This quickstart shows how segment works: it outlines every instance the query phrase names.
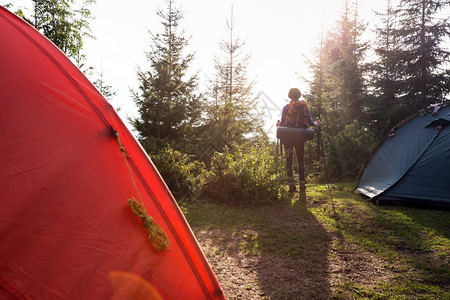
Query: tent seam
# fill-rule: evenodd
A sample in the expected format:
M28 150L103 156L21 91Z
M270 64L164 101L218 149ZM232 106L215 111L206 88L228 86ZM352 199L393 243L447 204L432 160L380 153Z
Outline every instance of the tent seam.
M19 31L39 49L65 76L72 84L78 91L99 117L106 126L109 126L109 123L100 111L90 99L82 88L57 60L32 37L25 31L14 23L2 16L4 20L5 20ZM61 52L60 53L68 59L68 57L55 45L48 39L45 40L50 43L57 49ZM27 23L24 23L34 30L37 30ZM77 70L78 72L82 72L78 69ZM14 17L18 18L17 16L13 15Z
M175 238L181 250L199 283L205 295L208 299L212 299L209 294L208 289L206 286L192 260L188 254L186 248L182 242L179 236L176 232L172 223L170 221L166 223L168 225L169 229ZM169 220L168 216L157 201L155 201L155 196L153 192L148 185L143 176L132 159L131 158L130 164L152 199L152 200L165 220ZM176 201L171 196L169 192L169 197L172 201Z

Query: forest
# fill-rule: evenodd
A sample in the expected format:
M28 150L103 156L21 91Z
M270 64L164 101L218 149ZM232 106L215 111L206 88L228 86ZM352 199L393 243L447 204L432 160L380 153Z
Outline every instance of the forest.
M135 102L139 115L128 120L133 126L137 138L154 162L178 202L202 200L224 203L270 203L281 199L285 193L285 181L283 156L276 142L264 132L262 112L258 109L253 80L246 73L251 58L242 39L233 34L234 27L228 27L229 39L217 41L220 54L213 60L214 74L209 74L205 90L200 90L199 74L189 75L195 53L189 51L189 34L183 31L183 12L175 1L168 1L167 6L155 12L164 29L160 32L150 32L151 48L145 49L148 64L139 66L136 75L140 85L131 92L130 100ZM342 4L342 13L332 29L323 33L313 58L308 62L313 77L302 97L309 103L310 114L321 119L321 130L324 146L323 152L317 138L306 144L306 165L307 181L311 183L325 182L324 161L328 169L329 181L354 180L378 143L396 124L413 113L431 106L447 102L450 89L450 73L448 41L450 30L449 16L444 14L450 5L448 0L387 0L377 28L368 29L358 14L358 0L344 0ZM74 1L34 0L28 10L16 9L15 12L47 37L57 46L88 76L108 100L114 96L114 87L105 82L100 74L94 74L87 64L88 53L83 52L84 41L95 36L89 25L93 17L90 10L95 0ZM362 38L366 30L376 30L376 40L365 42ZM368 51L375 52L375 57L369 60ZM4 5L14 11L14 5Z

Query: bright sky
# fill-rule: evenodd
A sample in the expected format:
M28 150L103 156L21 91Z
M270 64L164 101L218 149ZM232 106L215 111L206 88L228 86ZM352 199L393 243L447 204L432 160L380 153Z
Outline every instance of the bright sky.
M230 18L232 4L234 13L234 35L246 41L244 52L251 55L248 78L256 81L255 95L262 91L261 105L266 107L266 121L268 129L279 118L280 110L286 102L288 90L293 86L305 91L308 85L299 76L310 77L304 57L312 58L311 49L320 42L321 25L323 15L325 29L333 25L339 14L343 0L298 0L294 1L252 0L241 1L231 0L212 1L192 0L178 0L175 5L185 13L180 25L191 38L188 50L197 52L191 71L200 70L200 83L206 82L206 76L213 76L213 54L221 54L217 43L224 39L228 39L227 22ZM98 72L103 71L105 83L117 90L117 96L110 102L116 109L120 108L119 113L124 120L128 116L136 116L136 109L132 100L130 88L137 89L138 85L136 71L138 66L145 70L149 69L144 51L150 50L151 39L148 30L157 33L162 31L160 21L155 12L158 6L164 10L167 6L167 0L144 1L140 0L98 0L90 9L95 18L89 23L96 40L87 40L84 51L88 59L88 64L94 67ZM374 0L359 0L360 12L371 29L378 19L373 11L382 11L386 1ZM19 6L32 7L31 0L1 0L1 5L12 1L15 6L13 10Z

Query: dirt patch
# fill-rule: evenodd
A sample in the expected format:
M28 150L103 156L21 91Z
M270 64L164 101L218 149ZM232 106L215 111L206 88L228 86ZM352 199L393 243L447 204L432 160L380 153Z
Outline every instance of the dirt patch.
M209 231L197 231L196 235L203 250L221 285L227 299L326 299L329 294L327 290L328 283L324 284L327 279L326 268L315 268L314 263L301 258L280 257L276 255L246 255L239 251L235 251L231 249L239 249L240 239L234 239L231 245L223 239L223 234L219 229ZM222 240L222 245L217 245L217 240ZM228 249L228 251L221 251L221 249Z
M347 243L341 238L326 231L312 214L308 212L308 206L313 204L310 199L300 200L292 206L274 207L264 220L265 225L257 224L252 228L237 229L232 232L220 229L203 230L194 226L193 229L202 248L221 285L227 299L333 299L338 293L345 299L345 293L335 291L337 286L341 286L347 282L357 285L371 286L381 281L387 281L393 278L394 271L385 267L386 263L379 258L352 245ZM250 240L259 242L259 247L255 252L247 251ZM284 235L285 239L281 239L273 232L276 228L278 234ZM272 241L277 245L270 245Z
M334 257L330 260L329 273L334 277L333 282L338 284L342 284L346 281L350 281L356 285L363 285L368 286L373 285L379 282L388 281L394 278L395 271L386 267L386 262L373 254L366 252L361 252L361 250L350 244L345 244L341 250L333 249L333 245L330 249L330 256Z
M211 230L209 231L197 231L196 235L203 250L224 292L227 299L264 299L264 293L258 284L257 270L259 262L259 258L255 256L247 256L242 253L232 251L232 255L219 249L228 248L229 244L222 241L223 245L217 245L217 240L221 240L223 235L219 230ZM237 248L237 245L232 246Z

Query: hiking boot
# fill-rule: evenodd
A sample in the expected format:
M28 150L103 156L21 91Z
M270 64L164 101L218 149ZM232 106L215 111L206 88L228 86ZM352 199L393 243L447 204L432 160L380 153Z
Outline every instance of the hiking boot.
M306 190L306 182L301 180L300 179L299 184L300 190Z

